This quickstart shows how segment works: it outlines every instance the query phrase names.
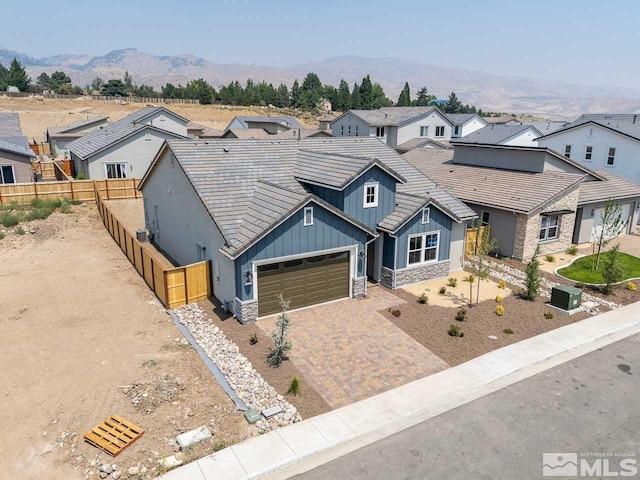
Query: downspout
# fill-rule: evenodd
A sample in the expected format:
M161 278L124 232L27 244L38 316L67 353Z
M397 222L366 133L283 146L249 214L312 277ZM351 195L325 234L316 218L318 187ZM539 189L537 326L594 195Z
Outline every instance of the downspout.
M389 237L394 239L394 250L393 271L393 275L392 289L395 289L396 283L395 274L396 276L397 260L397 253L398 241L398 237L390 233L388 233Z
M368 245L374 241L379 237L375 235L375 237L365 243L364 248L364 252L363 260L364 258L363 270L365 283L364 284L364 296L366 299L367 295L367 257Z
M516 218L516 222L514 234L514 238L511 258L515 258L515 249L517 241L518 235L519 218L519 214L517 212L513 211L512 210L512 214L517 217ZM526 241L526 231L525 233L525 237L524 241ZM524 256L524 247L523 249L523 258Z

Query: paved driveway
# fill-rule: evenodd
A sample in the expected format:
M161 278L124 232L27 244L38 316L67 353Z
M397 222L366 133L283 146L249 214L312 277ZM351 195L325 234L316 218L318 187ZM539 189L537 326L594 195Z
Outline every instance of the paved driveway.
M289 356L300 371L332 408L337 408L443 370L449 365L383 317L378 311L398 304L399 300L394 294L380 286L369 287L367 299L348 299L291 313L291 339L293 346ZM268 334L274 330L277 317L272 316L257 322L261 329Z

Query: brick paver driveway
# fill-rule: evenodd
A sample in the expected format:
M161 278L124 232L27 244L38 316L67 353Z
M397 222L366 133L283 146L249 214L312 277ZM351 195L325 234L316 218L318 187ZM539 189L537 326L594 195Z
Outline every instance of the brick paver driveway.
M340 407L448 368L448 364L427 349L382 316L378 311L398 304L398 297L382 287L375 286L369 288L367 299L348 299L291 313L291 325L290 335L293 346L289 356L296 366L332 408ZM276 315L257 321L260 327L267 335L275 329Z

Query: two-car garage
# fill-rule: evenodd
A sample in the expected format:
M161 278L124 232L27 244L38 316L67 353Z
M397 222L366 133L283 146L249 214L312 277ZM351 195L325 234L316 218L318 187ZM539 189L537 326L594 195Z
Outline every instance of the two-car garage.
M295 309L348 297L350 293L350 251L343 251L289 260L257 266L258 294L258 317L278 313L281 309L278 298L278 294L282 293L284 299L290 302L289 309Z

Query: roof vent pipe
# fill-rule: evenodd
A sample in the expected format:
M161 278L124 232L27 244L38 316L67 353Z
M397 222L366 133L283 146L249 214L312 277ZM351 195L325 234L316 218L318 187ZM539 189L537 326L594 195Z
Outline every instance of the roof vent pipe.
M385 113L385 119L389 116L387 115L389 114Z
M633 121L634 125L636 123L637 115L634 115L633 117Z

